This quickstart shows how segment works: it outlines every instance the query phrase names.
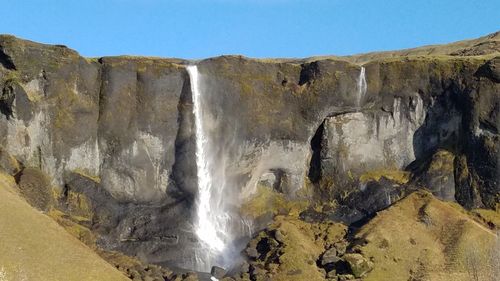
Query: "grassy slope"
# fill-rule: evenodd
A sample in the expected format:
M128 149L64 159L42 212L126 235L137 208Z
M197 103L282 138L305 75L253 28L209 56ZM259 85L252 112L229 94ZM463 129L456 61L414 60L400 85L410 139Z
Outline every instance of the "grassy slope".
M500 31L478 38L470 40L464 40L446 44L425 46L414 48L391 51L373 52L341 57L331 56L315 57L307 59L309 61L320 59L338 59L350 61L351 63L363 64L370 61L387 59L412 56L456 56L476 56L492 54L498 55L500 52Z
M487 280L494 264L493 251L499 251L495 233L483 225L476 222L458 205L437 200L429 194L424 192L418 192L409 196L388 209L380 213L360 230L357 236L368 242L360 248L364 255L373 259L376 268L367 276L366 280L470 280L470 276L467 270L468 265L472 260L479 267L483 278L478 280Z
M19 196L15 188L15 184L12 177L0 173L0 281L23 280L39 280L50 281L54 280L69 281L74 280L83 281L87 280L97 281L130 280L118 271L79 241L68 233L54 221L47 216L34 209Z

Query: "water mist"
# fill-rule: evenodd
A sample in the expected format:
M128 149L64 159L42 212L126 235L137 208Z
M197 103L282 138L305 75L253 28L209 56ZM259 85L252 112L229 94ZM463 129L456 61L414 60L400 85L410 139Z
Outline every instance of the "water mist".
M232 266L239 256L239 248L233 244L234 239L241 237L242 229L248 237L251 226L236 213L228 208L228 192L224 190L229 184L225 178L224 163L225 156L220 153L218 145L210 137L211 133L209 129L213 127L208 126L210 118L209 106L207 100L203 98L201 76L196 65L191 65L187 67L190 78L193 103L193 110L195 125L196 147L196 157L198 192L196 200L196 215L194 227L195 232L201 245L195 252L195 270L207 272L215 265L225 268Z

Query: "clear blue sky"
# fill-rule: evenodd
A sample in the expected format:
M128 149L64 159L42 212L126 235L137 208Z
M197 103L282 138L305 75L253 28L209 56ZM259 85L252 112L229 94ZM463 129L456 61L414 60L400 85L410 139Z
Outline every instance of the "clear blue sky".
M344 55L379 50L400 49L428 44L443 43L477 37L500 30L500 0L189 0L0 0L0 32L40 42L66 45L78 51L83 55L92 57L123 54L191 58L202 58L224 54L241 54L252 57L302 57L331 54Z

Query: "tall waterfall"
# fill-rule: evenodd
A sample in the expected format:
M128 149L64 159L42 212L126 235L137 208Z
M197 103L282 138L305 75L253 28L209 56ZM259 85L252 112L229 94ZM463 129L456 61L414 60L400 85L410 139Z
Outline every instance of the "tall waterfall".
M215 142L214 133L209 131L214 126L209 126L211 118L210 113L207 109L207 98L202 96L200 74L196 65L187 66L190 79L193 103L193 111L195 124L198 195L196 202L196 216L194 228L201 247L195 251L194 269L203 272L208 272L215 265L228 268L235 264L239 259L245 237L249 239L252 229L252 222L242 218L235 208L239 203L231 198L229 190L224 190L229 187L232 191L236 190L234 183L228 181L226 171L226 156L224 151L228 144L220 139Z
M361 102L365 95L367 90L367 84L366 80L365 67L361 67L360 74L358 78L357 85L357 107L359 107L361 106Z
M195 264L196 270L203 271L209 271L212 265L224 266L222 256L226 249L228 240L228 218L221 203L221 187L215 187L213 181L213 173L211 164L214 160L212 155L210 155L210 141L208 137L204 122L204 118L203 101L201 95L198 66L192 65L187 67L190 77L192 96L194 107L193 111L195 120L196 150L197 179L198 183L197 212L197 216L195 222L195 231L198 238L202 245L200 249L195 254Z

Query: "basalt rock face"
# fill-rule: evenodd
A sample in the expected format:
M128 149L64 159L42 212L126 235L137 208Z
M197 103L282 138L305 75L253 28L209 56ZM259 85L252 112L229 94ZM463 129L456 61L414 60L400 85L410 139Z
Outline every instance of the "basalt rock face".
M2 114L0 124L2 149L21 162L24 167L37 167L51 177L54 188L59 192L75 191L83 193L90 197L99 217L94 227L104 237L102 244L109 248L116 248L132 254L144 253L144 258L157 262L162 255L150 254L163 246L194 239L192 234L186 236L185 231L189 231L196 177L192 132L191 95L189 88L189 78L184 67L171 60L157 60L130 58L105 58L97 60L89 60L81 57L75 52L63 46L48 46L5 36L0 39L2 62L0 70ZM169 250L183 263L181 251L170 246ZM76 180L74 175L83 175L94 180ZM162 240L153 247L148 246L152 241Z
M374 212L391 204L375 201L369 208L357 205L367 197L380 198L379 190L395 191L392 183L374 183L370 171L408 170L404 181L395 180L410 190L425 187L443 198L457 201L468 208L483 206L494 208L499 201L498 162L500 88L499 79L500 59L498 51L499 33L471 43L445 46L442 53L406 52L344 58L324 58L301 60L257 60L236 56L224 56L197 62L211 148L220 160L219 170L224 179L226 199L236 207L255 191L258 183L274 178L273 188L291 198L335 199L365 213ZM190 249L198 245L192 231L196 185L195 141L190 82L186 67L190 62L174 59L120 57L85 59L66 47L43 45L7 36L0 36L0 148L22 163L22 167L37 167L50 176L55 189L82 193L89 197L99 217L93 228L102 236L101 245L139 256L148 261L188 267L194 262ZM359 95L360 67L357 62L365 63L367 92ZM451 154L445 165L430 165L439 151ZM374 188L375 184L390 188ZM430 168L446 167L445 171ZM398 198L405 195L397 190Z

